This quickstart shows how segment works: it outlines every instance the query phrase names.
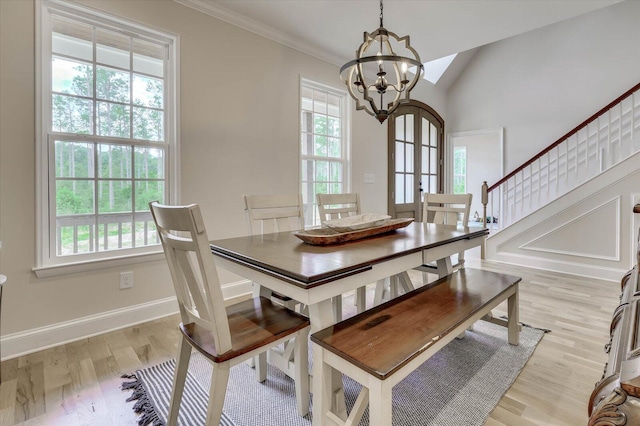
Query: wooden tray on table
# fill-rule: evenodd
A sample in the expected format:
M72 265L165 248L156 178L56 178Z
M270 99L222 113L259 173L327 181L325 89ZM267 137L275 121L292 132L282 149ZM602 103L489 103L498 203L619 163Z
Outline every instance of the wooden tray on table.
M415 219L411 218L400 218L398 219L390 219L381 225L353 231L345 232L339 232L330 228L313 229L304 231L299 231L292 233L307 244L316 245L324 245L337 244L364 238L385 233L408 226Z

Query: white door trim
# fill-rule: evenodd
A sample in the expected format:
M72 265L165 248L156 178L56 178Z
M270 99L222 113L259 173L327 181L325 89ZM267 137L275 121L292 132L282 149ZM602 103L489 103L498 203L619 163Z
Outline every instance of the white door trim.
M445 166L444 187L445 193L452 193L453 189L453 143L456 138L464 138L473 136L477 136L489 134L495 134L498 136L500 148L500 175L504 177L504 128L500 127L500 128L475 130L470 131L447 133L444 149ZM492 182L486 182L491 186ZM478 185L483 184L480 181Z

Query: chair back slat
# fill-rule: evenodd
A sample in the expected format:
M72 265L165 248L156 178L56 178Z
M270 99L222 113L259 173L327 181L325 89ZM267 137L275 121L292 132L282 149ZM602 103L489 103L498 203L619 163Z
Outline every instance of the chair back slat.
M445 194L425 193L423 199L423 203L422 222L457 226L460 219L463 226L468 226L470 210L472 199L472 194ZM464 262L464 251L458 254L457 264L453 266L460 267Z
M304 229L304 217L303 212L302 199L300 194L285 194L283 195L245 195L244 198L250 228L252 235L259 235L268 233L293 231Z
M207 303L206 296L207 291L203 281L196 276L194 269L195 269L188 251L180 250L174 250L177 263L180 269L181 275L184 279L184 285L188 291L183 293L183 301L182 305L187 309L188 314L193 317L200 317L206 321L212 321L212 315L211 317L212 307ZM199 271L201 276L203 271Z
M212 333L218 353L223 353L231 349L231 340L228 320L221 288L200 209L198 205L180 206L166 206L152 201L150 207L167 260L174 286L183 324L197 323L206 328Z
M465 227L468 225L469 215L472 198L472 194L439 194L425 193L423 200L423 221L431 223L452 225L455 226L460 219Z
M361 213L359 195L358 193L347 193L343 194L317 194L317 201L321 224L323 224L328 220L337 219L356 215Z

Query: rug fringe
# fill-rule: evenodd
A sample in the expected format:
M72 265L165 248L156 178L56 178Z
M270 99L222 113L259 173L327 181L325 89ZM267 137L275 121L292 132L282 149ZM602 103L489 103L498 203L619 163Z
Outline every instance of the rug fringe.
M546 334L552 332L552 330L550 329L541 328L535 327L525 323L521 322L519 322L519 325L540 331L541 331ZM503 315L499 318L506 320L508 319L508 317L504 315Z
M121 390L133 390L132 395L126 399L126 402L136 401L133 407L134 412L141 415L138 421L138 426L165 426L165 422L159 417L153 405L149 399L143 385L142 381L138 379L135 374L129 375L124 374L120 378L129 379L133 379L133 381L127 382L123 382L121 386Z

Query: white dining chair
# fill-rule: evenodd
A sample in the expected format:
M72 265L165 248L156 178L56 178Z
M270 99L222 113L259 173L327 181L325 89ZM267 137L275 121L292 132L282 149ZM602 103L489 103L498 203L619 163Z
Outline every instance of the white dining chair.
M470 210L472 199L472 194L447 194L425 193L423 199L422 221L428 223L456 226L461 222L464 226L468 226ZM382 286L378 283L374 297L374 306L414 289L408 274L404 273L389 278ZM428 273L442 276L448 271L455 271L464 267L464 252L459 252L457 256L457 261L453 265L449 257L443 259L444 266L440 266L436 263L424 264L413 269L423 272L423 284L428 283Z
M295 394L298 413L303 416L309 412L309 380L307 359L309 324L308 318L291 310L275 304L269 298L255 297L225 308L223 296L200 209L197 205L179 206L167 206L152 202L150 207L165 254L176 294L181 317L179 328L181 332L167 425L176 426L192 349L196 349L213 365L206 424L219 425L224 403L230 368L291 339L295 340Z
M361 214L360 198L358 193L343 193L339 194L316 194L318 208L321 224L323 224L327 221Z
M316 196L320 220L322 225L331 220L344 218L361 214L361 209L359 193L323 194L318 193ZM354 299L354 303L358 313L363 312L366 308L366 285L356 289ZM378 287L386 285L382 279L377 284Z
M251 235L260 235L268 233L304 230L304 209L301 194L269 194L267 195L244 195L244 199ZM285 296L274 293L267 289L254 283L254 291L262 291L262 294L270 293L282 303L292 309L296 309L306 314L307 307ZM341 310L341 298L334 298L333 302L334 312L337 322L340 318Z
M469 222L470 209L472 200L472 194L447 194L425 193L423 199L423 207L422 218L423 222L430 223L454 226L458 226L460 222L464 226L468 226ZM427 273L441 275L444 273L436 264L423 264L415 269L423 272L423 283L427 282ZM454 271L464 267L464 251L457 254L456 262L446 268ZM451 263L449 258L444 261Z
M260 235L270 233L295 231L304 229L304 215L301 195L297 194L279 194L275 195L244 195L244 203L250 230L252 235ZM254 296L258 296L260 292L267 297L273 297L275 301L291 309L301 312L305 312L305 307L300 303L286 296L273 292L268 289L263 287L253 282Z
M251 235L261 235L270 233L294 231L304 229L304 218L301 194L278 194L274 195L243 195ZM254 297L261 296L271 298L271 300L288 308L308 315L307 307L294 299L278 293L256 283L252 283ZM286 343L283 348L273 348L269 353L269 361L277 366L288 375L292 375L291 369L294 363L293 345ZM267 378L267 353L262 353L254 359L249 361L249 365L255 368L257 380L262 383Z

